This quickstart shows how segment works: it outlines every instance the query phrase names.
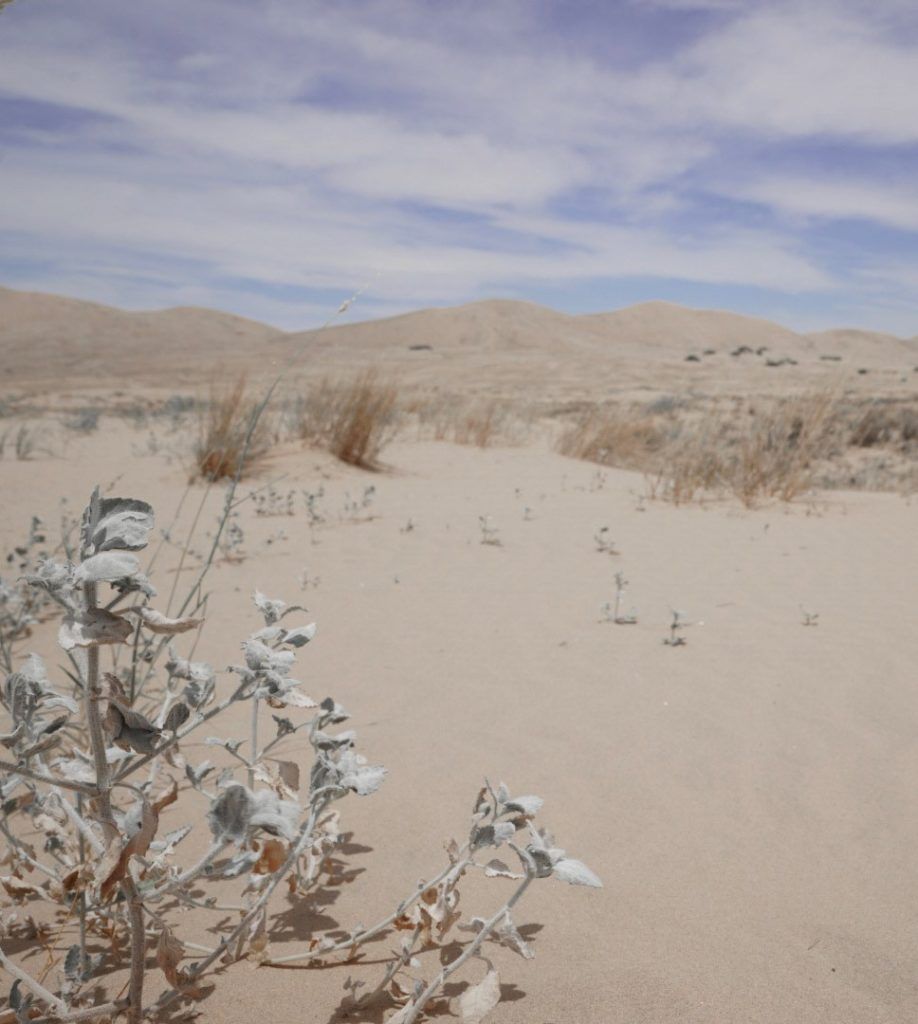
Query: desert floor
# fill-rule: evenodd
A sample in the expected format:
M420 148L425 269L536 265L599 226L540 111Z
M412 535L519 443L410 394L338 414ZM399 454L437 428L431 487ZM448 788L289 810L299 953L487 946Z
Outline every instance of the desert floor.
M915 500L891 494L835 492L749 511L730 501L677 508L645 498L643 476L563 458L539 443L482 450L438 442L402 441L385 450L386 471L370 475L293 444L280 447L240 495L273 481L277 492L297 491L294 515L256 515L254 499L240 505L241 558L220 561L209 576L207 620L194 654L221 668L239 659L239 642L261 624L249 597L254 589L306 605L319 635L299 656L307 693L319 700L330 694L351 711L361 751L391 771L380 793L341 802L350 879L307 907L278 898L272 954L300 946L313 931L369 923L444 865L443 842L466 834L471 805L484 776L546 799L539 820L604 879L604 890L573 888L548 878L532 889L514 916L537 953L531 962L489 943L504 986L494 1024L894 1024L918 1014L918 684L918 535ZM187 467L166 452L151 453L143 432L104 417L98 431L51 454L1 462L4 549L21 538L35 512L53 529L61 497L79 511L96 481L109 493L148 499L166 528L186 491ZM382 970L370 945L366 963L321 970L232 966L198 1009L204 1021L327 1022L335 1019L348 977L372 982ZM512 883L481 878L470 883L461 903L466 914L488 915ZM621 569L640 621L627 627L601 620ZM193 792L164 812L165 830L202 817L205 807ZM180 552L166 544L156 564L156 586L168 594ZM194 485L171 534L184 539L204 489ZM684 647L665 646L671 607L687 613ZM60 663L50 622L24 645ZM197 549L215 523L223 493L217 488L206 499ZM320 488L323 523L310 528L300 491ZM186 936L206 941L206 918L182 918ZM606 525L619 554L599 552L593 538ZM479 516L490 516L499 544L483 544ZM242 736L245 723L223 718L213 732ZM285 748L306 769L306 742ZM802 608L819 615L817 627L804 627Z

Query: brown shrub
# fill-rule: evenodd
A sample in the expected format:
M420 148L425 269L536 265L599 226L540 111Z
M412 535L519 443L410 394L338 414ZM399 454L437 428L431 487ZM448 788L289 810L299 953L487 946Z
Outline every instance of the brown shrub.
M210 401L198 408L198 435L194 448L194 477L213 482L225 478L235 478L245 470L249 470L266 455L270 444L270 429L264 415L255 420L260 402L248 395L246 378L242 374L233 385L212 386Z
M399 409L397 389L392 384L380 381L375 370L369 369L350 381L321 381L298 405L296 418L299 436L308 443L324 448L346 463L372 470L378 469L381 450L392 440L397 430Z

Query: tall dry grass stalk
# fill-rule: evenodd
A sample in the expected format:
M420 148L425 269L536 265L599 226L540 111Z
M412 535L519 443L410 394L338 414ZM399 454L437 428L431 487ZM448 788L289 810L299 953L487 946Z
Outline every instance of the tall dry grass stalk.
M235 478L244 470L251 470L267 453L270 442L270 427L262 415L248 437L259 402L249 394L245 375L241 375L232 385L212 386L210 401L198 410L198 436L193 450L194 464L193 477L210 482Z
M309 444L324 448L345 463L371 470L379 469L381 452L397 433L400 414L398 391L393 384L382 379L375 369L369 369L350 380L336 381L322 380L298 404L295 411L295 428L300 437Z

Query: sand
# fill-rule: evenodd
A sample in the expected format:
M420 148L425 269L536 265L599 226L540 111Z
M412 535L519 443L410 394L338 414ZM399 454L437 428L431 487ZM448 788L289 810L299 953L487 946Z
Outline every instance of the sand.
M283 374L287 381L352 375L356 367L372 365L403 388L425 394L455 394L533 402L542 407L688 390L714 396L753 392L777 394L840 386L862 393L898 395L918 392L918 338L903 339L875 332L841 330L805 335L768 321L716 310L695 310L664 302L650 302L603 314L571 316L530 303L497 299L358 323L337 322L328 329L289 333L216 311L186 308L130 313L76 300L0 288L0 391L42 396L67 389L153 387L173 392L195 386L205 390L217 376Z
M323 488L324 523L311 529L300 497L293 516L256 516L252 500L240 506L244 556L212 570L207 620L195 654L220 668L239 659L239 642L260 624L249 596L255 588L306 605L319 635L298 657L305 691L319 700L330 694L351 711L361 751L391 771L380 793L340 803L352 878L306 906L277 897L273 955L299 948L314 931L371 923L444 865L443 841L465 838L472 802L484 776L546 799L539 821L604 879L602 891L569 887L551 878L534 885L514 916L537 953L530 962L490 943L486 953L501 970L503 1001L490 1019L497 1024L891 1024L918 1015L918 889L914 861L918 837L918 629L918 508L907 496L837 492L749 511L727 501L678 508L648 499L642 476L565 459L539 443L484 450L436 442L400 441L385 450L386 471L370 475L293 444L281 445L241 494L273 480L278 491ZM33 512L54 524L61 496L80 508L92 483L153 502L164 527L182 498L188 476L181 459L144 447L145 432L104 417L99 430L51 456L1 461L3 550L21 537ZM376 981L391 939L368 948L367 963L316 971L233 965L199 1008L201 1020L317 1024L334 1021L347 978ZM507 895L507 881L475 878L462 898L464 913L487 915ZM601 620L619 569L627 575L638 624L622 627ZM164 830L201 818L205 805L188 792L163 817ZM22 646L60 664L51 622ZM156 581L168 594L179 551L167 546L158 558ZM664 646L672 607L686 612L685 646ZM182 538L204 489L195 484L172 535ZM179 915L185 936L207 942L206 921ZM244 712L234 713L211 732L242 736ZM222 495L215 490L206 501L202 530L212 529ZM593 537L606 524L619 555L598 552ZM500 545L483 545L478 516L490 516ZM307 769L305 744L296 740L284 753ZM373 485L370 505L355 515L346 506ZM181 848L183 863L204 847L202 835ZM819 615L818 627L804 627L801 607ZM188 745L189 756L211 757L214 749Z

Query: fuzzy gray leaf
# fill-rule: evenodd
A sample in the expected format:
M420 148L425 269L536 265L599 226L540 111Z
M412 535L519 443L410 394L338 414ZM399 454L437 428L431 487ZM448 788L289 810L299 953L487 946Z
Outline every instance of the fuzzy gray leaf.
M254 602L263 615L265 620L266 625L271 626L279 620L287 606L283 600L276 599L276 600L271 599L261 592L256 590L253 595Z
M141 620L145 628L158 635L175 635L187 632L200 626L205 620L191 617L177 618L169 618L160 612L145 606L133 609Z
M78 981L82 970L82 963L81 948L79 944L74 944L68 950L64 963L64 973L66 978L70 981Z
M295 732L296 728L290 719L283 717L271 715L277 726L277 731L276 738L280 738L287 735Z
M91 539L96 551L101 552L114 549L131 550L139 550L146 546L151 531L154 525L154 513L151 505L136 499L104 498L99 501L99 518Z
M504 806L507 811L518 813L526 817L532 817L536 815L543 805L543 799L537 796L527 795L504 800Z
M156 840L150 844L150 850L165 855L171 854L176 846L192 831L193 825L187 824L167 833L162 839Z
M73 581L79 585L107 581L114 581L131 576L139 570L139 562L135 555L125 552L113 552L105 551L85 559L75 570L73 574Z
M261 851L253 851L249 850L236 855L228 863L222 870L220 876L224 878L233 878L238 876L251 869L258 861L261 855Z
M179 701L171 707L167 715L163 724L163 729L172 732L176 732L184 722L188 720L190 713L189 707L183 702Z
M195 768L189 764L186 765L185 771L188 778L194 788L199 788L202 780L209 772L213 771L215 766L209 761L205 761Z
M482 1020L498 1005L501 995L499 975L492 965L488 962L488 970L483 980L475 985L470 985L459 995L458 1006L463 1024L481 1024Z
M291 841L295 838L301 809L297 802L280 800L275 793L267 790L261 790L254 794L253 807L249 823L252 828L261 828L271 834Z
M591 887L602 888L602 881L588 867L578 860L570 858L561 858L554 863L553 868L554 875L561 880L573 885L581 885Z
M254 807L254 799L249 790L241 784L230 784L212 804L208 814L211 831L218 840L240 843L245 837Z
M369 795L377 791L387 775L387 769L380 765L370 765L363 756L348 750L343 753L338 763L337 767L340 774L340 785L362 796Z
M110 697L105 723L113 743L122 749L148 754L153 753L161 736L161 731L143 715L114 697ZM110 679L115 677L106 676Z
M66 618L59 629L58 638L59 645L67 652L77 647L91 647L106 644L124 643L132 632L131 623L122 617L102 609L93 609L83 612L78 618L72 617Z
M472 849L478 849L489 845L497 847L513 837L516 831L515 826L508 822L496 822L498 823L481 826L474 829L472 835Z
M77 758L59 758L51 762L51 767L59 774L73 781L91 784L95 782L95 771L92 765Z
M306 626L299 627L285 632L281 642L297 648L304 646L312 640L316 634L317 628L316 623L312 623Z
M349 719L350 715L343 707L335 702L333 698L329 697L321 702L320 706L322 713L320 724L323 728L331 724L340 724Z
M484 872L487 877L503 877L513 879L520 879L525 876L512 871L510 867L503 862L497 859L493 859L485 865Z

